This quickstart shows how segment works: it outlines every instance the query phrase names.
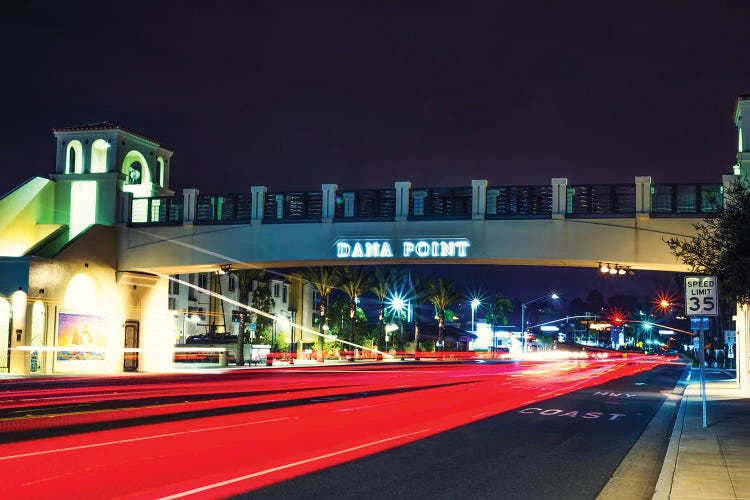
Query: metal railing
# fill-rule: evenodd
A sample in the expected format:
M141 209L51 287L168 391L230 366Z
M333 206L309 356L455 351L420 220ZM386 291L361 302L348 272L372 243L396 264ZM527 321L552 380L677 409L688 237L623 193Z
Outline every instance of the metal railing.
M409 218L432 217L471 217L472 209L472 191L470 187L460 188L430 188L414 189L410 191L409 210Z
M636 212L636 184L596 184L592 185L567 185L565 217L634 217ZM701 184L676 184L651 184L651 215L658 217L680 216L699 217L718 212L723 204L723 189L721 183ZM486 219L518 218L549 218L552 212L552 185L530 186L490 186L486 188ZM423 188L410 190L408 218L412 220L470 218L472 214L472 189L468 187L453 188ZM395 189L374 189L370 190L338 190L335 195L334 220L396 220L397 193ZM271 223L321 221L323 213L323 191L305 192L273 192L265 195L261 223ZM223 196L199 195L196 201L195 223L202 224L249 223L252 217L252 195L248 193ZM172 197L133 198L129 222L135 225L173 225L183 223L183 196L176 195Z
M652 184L651 189L651 214L694 214L717 213L723 204L723 184L713 183L711 184Z
M133 200L131 209L130 222L134 224L174 225L181 224L183 219L183 197L175 195L171 197L138 198Z
M251 194L231 194L226 196L219 196L199 195L197 198L195 223L200 224L225 223L247 223L251 220L252 198Z
M396 203L396 189L383 189L381 190L341 190L336 192L335 207L335 220L372 219L392 219L395 217Z
M263 220L266 221L286 221L315 220L320 221L322 214L322 191L314 192L298 192L276 193L266 193Z
M518 216L527 217L549 217L552 210L552 187L547 185L538 186L493 186L487 188L486 217L491 218L514 217Z
M567 214L575 215L579 214L592 215L611 215L634 214L636 210L636 184L615 184L613 185L568 185L566 196Z

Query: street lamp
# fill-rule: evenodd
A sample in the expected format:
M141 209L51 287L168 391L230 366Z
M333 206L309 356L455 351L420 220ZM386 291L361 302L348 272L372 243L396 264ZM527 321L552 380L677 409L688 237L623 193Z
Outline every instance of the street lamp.
M472 315L471 317L472 333L475 333L475 312L477 308L481 305L481 301L477 298L473 298L471 301L471 309Z
M525 313L527 305L531 304L540 300L547 299L551 299L555 300L560 297L555 293L550 294L541 296L526 302L522 304L522 312L521 324L522 330L521 334L522 336L522 352L526 352L526 334Z
M400 324L400 337L401 360L404 360L403 332L403 313L406 308L406 303L403 297L399 295L394 295L389 300L389 306L391 310L398 313Z

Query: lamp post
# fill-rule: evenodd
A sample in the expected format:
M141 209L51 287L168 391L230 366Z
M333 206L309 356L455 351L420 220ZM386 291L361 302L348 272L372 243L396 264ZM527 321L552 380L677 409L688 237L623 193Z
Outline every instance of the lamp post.
M555 293L550 294L541 296L526 302L522 303L522 308L521 315L522 313L521 324L522 330L521 334L522 338L522 352L526 352L526 334L525 313L527 305L534 303L543 299L551 299L555 300L560 297Z
M471 313L472 313L471 317L472 333L475 333L475 312L477 308L481 305L481 301L477 298L473 298L471 301Z

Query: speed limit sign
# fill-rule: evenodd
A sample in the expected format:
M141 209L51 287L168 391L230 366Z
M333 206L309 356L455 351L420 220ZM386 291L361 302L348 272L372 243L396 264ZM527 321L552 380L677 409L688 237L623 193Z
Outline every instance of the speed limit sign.
M685 278L685 311L687 316L714 316L718 315L718 284L716 276L690 276Z

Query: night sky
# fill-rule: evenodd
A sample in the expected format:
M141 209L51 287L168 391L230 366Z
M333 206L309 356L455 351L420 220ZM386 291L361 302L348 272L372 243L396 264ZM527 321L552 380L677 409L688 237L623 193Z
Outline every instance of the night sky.
M750 92L750 1L718 2L286 2L14 2L5 6L0 22L4 64L2 86L2 194L33 175L46 176L53 170L55 147L52 128L107 120L154 138L173 150L171 188L197 187L208 195L251 190L250 185L267 185L271 191L318 190L322 183L337 183L341 188L392 187L395 181L410 180L414 187L467 186L472 179L488 179L490 185L549 184L551 177L568 177L571 183L631 182L636 175L651 175L656 182L719 182L735 162L737 138L732 113L737 95Z

